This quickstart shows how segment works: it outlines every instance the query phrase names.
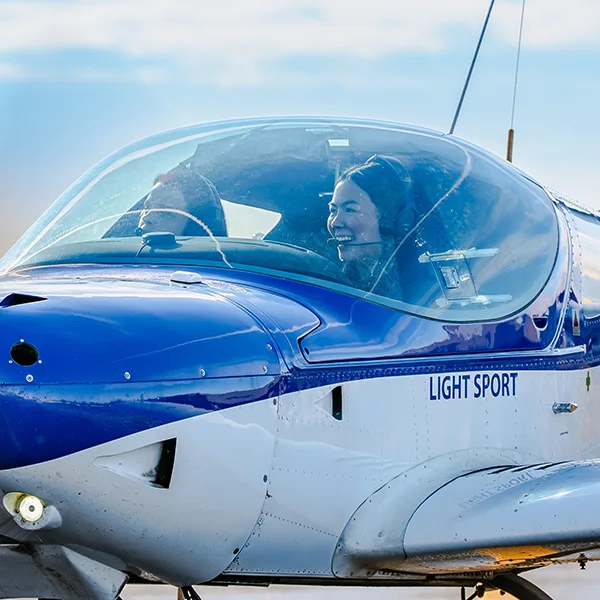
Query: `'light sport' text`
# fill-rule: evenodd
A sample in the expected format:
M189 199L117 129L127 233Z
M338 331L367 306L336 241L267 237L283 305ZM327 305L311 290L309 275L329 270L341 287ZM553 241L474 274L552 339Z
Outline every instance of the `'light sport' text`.
M463 374L430 376L429 380L430 400L449 400L475 398L483 398L512 397L516 396L518 373L514 372L504 373L478 373L473 376L469 374Z

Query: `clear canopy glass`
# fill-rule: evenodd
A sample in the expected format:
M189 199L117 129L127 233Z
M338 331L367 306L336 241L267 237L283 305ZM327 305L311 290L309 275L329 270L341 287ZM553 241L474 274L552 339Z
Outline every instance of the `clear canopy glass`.
M216 123L164 133L126 147L95 166L60 197L5 256L0 265L3 273L28 266L93 263L137 263L195 265L256 272L327 287L406 311L449 321L498 319L520 310L537 296L551 273L558 249L558 229L554 208L542 188L496 157L455 138L430 131L387 123L342 119L282 118Z

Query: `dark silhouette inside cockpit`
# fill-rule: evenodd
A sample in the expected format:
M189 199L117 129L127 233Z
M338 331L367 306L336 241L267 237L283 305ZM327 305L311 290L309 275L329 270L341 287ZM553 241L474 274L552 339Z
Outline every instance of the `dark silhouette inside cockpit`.
M227 236L227 227L223 207L215 186L203 176L189 170L177 170L157 176L151 190L144 201L140 216L136 233L140 235L147 232L167 231L179 236Z
M149 192L115 223L103 237L108 238L138 236L152 232L170 232L177 236L200 236L223 237L228 235L228 229L221 199L213 183L202 175L186 168L178 167L167 173L156 176Z

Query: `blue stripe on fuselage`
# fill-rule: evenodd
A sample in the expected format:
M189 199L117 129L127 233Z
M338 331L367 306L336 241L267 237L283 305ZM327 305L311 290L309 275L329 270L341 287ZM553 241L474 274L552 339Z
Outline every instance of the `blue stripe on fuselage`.
M376 363L307 369L279 377L270 376L139 383L50 385L36 386L0 386L0 440L3 450L0 454L0 469L16 468L57 458L158 426L210 412L275 397L281 394L363 379L471 371L575 370L588 368L600 364L600 356L513 357L509 359L500 355L495 359L450 357L443 361L383 361Z
M276 396L279 388L279 378L272 376L138 383L22 386L0 386L0 469L16 468L57 458L138 432L183 419Z

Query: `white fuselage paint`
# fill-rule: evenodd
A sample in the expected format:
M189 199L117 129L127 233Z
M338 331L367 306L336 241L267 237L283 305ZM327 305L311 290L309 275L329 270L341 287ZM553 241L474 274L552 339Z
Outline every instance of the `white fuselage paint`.
M331 386L282 396L279 401L277 439L268 491L260 520L245 548L228 569L229 573L316 575L330 576L332 557L340 535L354 512L371 494L398 475L417 465L430 462L430 481L439 481L439 486L463 472L498 464L522 464L598 457L600 436L600 370L591 368L589 392L586 383L588 371L499 371L500 386L491 393L491 384L483 398L483 378L479 389L474 382L478 376L490 375L490 383L495 372L456 373L463 381L461 399L431 400L430 384L446 374L361 380L343 384L343 419L338 421L331 416ZM575 402L580 406L574 413L554 414L553 402ZM508 393L502 394L502 373L508 374ZM471 384L464 394L465 376ZM424 495L432 492L423 481ZM435 461L442 455L448 460Z
M469 470L491 466L593 458L600 457L600 368L577 371L490 371L455 373L454 394L437 394L438 377L447 377L442 374L366 379L342 384L342 420L332 417L332 385L289 394L172 423L44 463L0 472L2 491L27 491L58 507L64 522L58 530L38 533L44 541L81 546L119 557L131 568L150 573L177 585L207 581L223 572L245 576L263 575L332 577L332 560L340 535L358 507L387 482L419 465L423 472L432 475L422 488L427 495L432 481L445 482ZM131 451L173 437L178 439L173 476L169 490L132 480L94 464L98 458ZM494 392L476 395L475 377L500 374ZM553 402L572 402L579 405L574 413L554 414Z

